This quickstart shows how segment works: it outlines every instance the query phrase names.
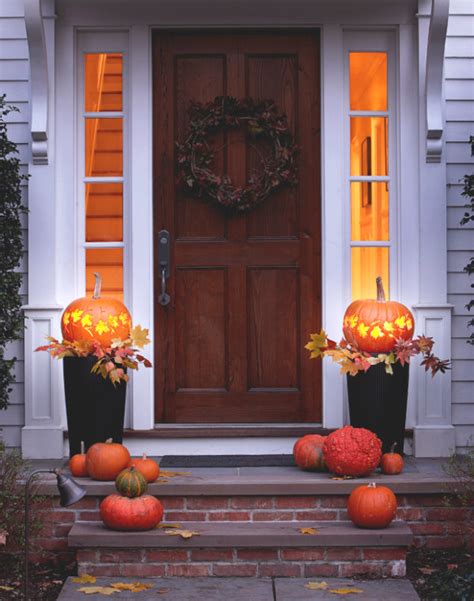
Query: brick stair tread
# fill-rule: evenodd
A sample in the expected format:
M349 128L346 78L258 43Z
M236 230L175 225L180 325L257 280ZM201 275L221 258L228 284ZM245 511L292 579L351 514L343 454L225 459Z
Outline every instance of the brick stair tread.
M410 545L413 538L410 528L404 522L396 520L386 529L375 530L359 529L347 521L301 522L182 522L181 528L200 533L188 539L167 534L163 528L144 532L121 532L109 530L100 522L76 522L69 533L68 540L69 547L84 548L102 548L106 547L123 548L151 547L166 548L238 548L341 547L355 546L378 547L393 547ZM317 535L304 535L298 529L303 527L310 527L318 529Z

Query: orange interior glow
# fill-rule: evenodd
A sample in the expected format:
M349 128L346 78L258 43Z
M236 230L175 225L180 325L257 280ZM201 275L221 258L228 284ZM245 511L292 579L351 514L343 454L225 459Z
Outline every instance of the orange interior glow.
M351 52L349 56L350 86L350 110L383 111L387 110L387 54L382 52Z
M386 182L351 182L351 239L355 241L382 241L389 240L389 194Z
M98 53L98 54L85 54L85 112L122 111L122 75L123 67L121 54L112 54Z
M376 287L375 282L377 276L381 276L383 281L387 300L389 299L389 248L385 247L353 247L351 251L352 275L352 299L376 299Z
M384 117L351 117L350 121L351 151L351 175L369 175L383 176L388 174L388 140L387 131L388 119Z
M90 183L86 185L86 201L85 205L86 215L86 242L113 241L123 241L123 208L122 183Z
M99 272L102 277L102 296L111 296L123 300L123 248L106 249L86 249L86 292L87 296L91 296L93 292L95 283L94 272Z

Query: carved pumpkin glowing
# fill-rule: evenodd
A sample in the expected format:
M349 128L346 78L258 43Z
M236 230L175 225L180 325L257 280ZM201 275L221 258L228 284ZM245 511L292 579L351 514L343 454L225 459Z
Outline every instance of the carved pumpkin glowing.
M319 435L306 435L296 441L293 450L294 459L297 466L304 470L313 471L326 471L326 465L324 460L323 447L326 437Z
M95 273L96 282L93 296L79 298L71 302L66 308L62 316L61 323L62 334L64 339L72 342L77 341L97 341L104 346L109 346L114 338L123 340L129 337L132 323L131 316L124 304L120 300L110 297L101 297L101 278L99 274Z
M143 531L152 529L161 521L163 514L163 507L159 500L152 496L148 495L144 495L134 498L130 498L115 494L107 496L101 503L100 508L100 516L105 525L111 529L122 531Z
M409 340L414 334L414 318L409 309L401 303L394 301L386 301L381 277L376 277L377 289L377 299L357 300L351 303L345 312L343 324L343 330L346 340L361 351L372 353L387 353L392 350L397 339Z
M350 495L348 502L348 513L350 518L355 525L362 528L373 528L375 529L387 527L395 517L397 506L396 498L392 490L384 486L377 486L373 481L372 483L355 488Z

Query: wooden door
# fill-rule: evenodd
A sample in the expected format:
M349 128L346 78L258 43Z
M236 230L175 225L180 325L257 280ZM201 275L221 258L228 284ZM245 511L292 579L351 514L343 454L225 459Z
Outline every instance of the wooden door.
M155 270L158 231L165 228L171 234L172 266L168 287L172 302L165 308L157 303L161 280L155 272L155 324L156 422L197 423L319 422L321 418L321 363L310 360L304 346L310 333L320 329L321 314L320 135L319 46L317 33L189 33L159 32L154 37L154 202ZM175 140L182 140L188 123L187 109L191 100L206 102L222 95L274 99L280 111L286 114L300 149L298 187L280 190L247 215L232 215L183 194L176 185ZM259 165L255 153L241 130L217 135L213 141L216 151L215 172L229 174L235 184L244 185L250 171Z

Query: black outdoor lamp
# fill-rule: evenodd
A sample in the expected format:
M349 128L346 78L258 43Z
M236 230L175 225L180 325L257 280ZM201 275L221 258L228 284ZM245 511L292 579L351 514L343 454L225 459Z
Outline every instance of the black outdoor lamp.
M57 477L57 486L60 496L60 506L65 507L75 504L84 497L86 493L86 489L78 484L75 480L70 477L63 475L59 469L39 469L30 473L25 484L25 508L24 531L24 543L25 547L24 556L24 600L28 601L29 597L29 563L28 559L29 543L29 488L32 478L39 473L44 473L55 474Z

